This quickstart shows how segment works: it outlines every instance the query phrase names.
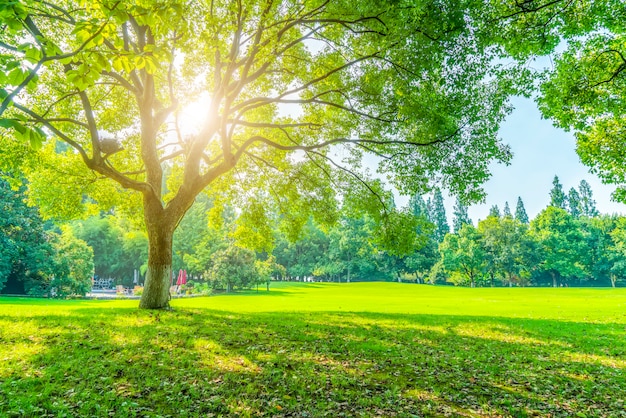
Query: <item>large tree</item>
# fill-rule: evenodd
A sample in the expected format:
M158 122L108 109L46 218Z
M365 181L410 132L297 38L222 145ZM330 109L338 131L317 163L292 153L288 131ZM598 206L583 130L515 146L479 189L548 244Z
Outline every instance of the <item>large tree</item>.
M565 34L571 37L565 49L557 55L552 69L541 87L540 108L544 116L549 117L558 126L574 132L577 142L577 150L582 162L586 165L606 183L618 185L614 195L618 200L626 201L626 167L624 163L626 148L622 139L626 128L626 21L623 1L603 0L586 4L587 12L570 21L570 30Z
M509 151L497 139L497 127L507 112L506 98L512 85L504 78L503 50L490 44L493 28L530 11L523 3L493 11L491 2L469 0L446 6L431 0L410 2L298 1L249 0L175 1L126 1L20 0L0 4L0 124L15 139L43 149L29 167L32 195L46 214L76 215L81 207L95 203L141 208L149 243L146 283L140 306L146 308L168 307L173 232L200 192L206 190L213 198L215 212L226 203L242 208L242 219L252 219L257 225L267 222L270 198L283 210L279 219L298 228L313 214L318 220L331 221L339 200L373 212L389 213L380 183L369 181L362 159L369 154L378 157L391 182L405 195L429 189L435 181L472 200L483 198L480 185L488 176L488 160L509 160ZM204 98L200 128L193 132L182 131L177 115L188 104ZM241 233L263 235L262 230L242 224ZM509 20L487 19L499 12Z

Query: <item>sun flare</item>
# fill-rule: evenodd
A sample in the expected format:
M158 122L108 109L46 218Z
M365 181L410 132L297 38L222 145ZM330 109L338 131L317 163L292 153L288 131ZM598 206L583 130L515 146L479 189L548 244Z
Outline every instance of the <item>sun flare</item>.
M203 93L195 100L185 105L178 111L173 120L173 122L180 135L183 140L199 133L208 118L208 114L211 103L210 95Z

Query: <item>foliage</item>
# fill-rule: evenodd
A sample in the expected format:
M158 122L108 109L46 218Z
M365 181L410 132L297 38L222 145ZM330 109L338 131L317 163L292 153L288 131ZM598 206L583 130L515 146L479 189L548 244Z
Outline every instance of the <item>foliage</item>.
M490 209L488 216L489 217L499 218L501 217L501 213L499 208L498 205L493 205Z
M453 273L450 281L456 284L461 284L468 283L471 287L475 287L478 280L483 276L485 268L483 249L480 244L480 236L477 229L472 224L465 224L461 229L458 234L448 234L439 247L442 263L447 271Z
M235 245L230 245L226 248L218 251L213 255L213 264L210 270L206 272L206 277L211 281L213 288L225 288L229 293L236 288L248 288L259 281L260 277L255 260L255 255L253 251L242 248Z
M73 234L78 238L85 241L93 250L95 274L102 278L114 278L116 284L122 284L128 287L132 287L136 269L142 276L145 271L145 261L147 257L147 238L144 232L135 230L132 225L120 216L106 215L91 216L83 221L76 221L72 223Z
M466 205L457 197L453 211L453 229L452 229L454 233L458 233L463 225L473 223L469 217L468 210L468 206Z
M583 178L579 185L579 190L581 209L581 215L588 217L594 217L600 215L596 207L596 203L593 198L593 194L590 185Z
M616 230L621 222L620 219L613 216L604 215L591 218L584 217L580 219L580 224L584 239L586 249L582 255L581 259L585 267L585 272L589 282L605 284L612 282L612 278L616 278L615 273L619 270L620 256L616 246L619 233Z
M488 267L492 278L498 276L510 285L514 283L520 285L528 284L533 264L534 248L531 238L527 233L528 226L510 216L506 216L502 218L490 217L478 223L478 228Z
M550 192L550 206L562 209L566 209L567 202L567 198L563 190L563 187L557 175L556 174L552 182L553 186Z
M524 206L523 201L521 197L518 197L515 214L515 219L524 224L529 224L529 219Z
M0 177L0 292L16 294L39 293L38 289L45 288L44 283L53 272L53 266L54 250L49 241L49 235L45 232L44 224L36 208L28 206L25 201L25 189L20 179ZM17 184L18 189L13 189L9 181L10 180Z
M52 239L52 245L55 251L54 264L54 270L47 285L47 291L45 293L55 297L62 297L72 295L78 295L83 296L92 289L92 278L94 274L94 256L92 248L86 242L75 237L69 227L64 227L61 234L55 234Z
M509 206L508 201L506 201L503 210L503 217L512 217L512 213Z
M437 188L433 193L432 200L429 200L429 220L435 225L434 238L438 243L442 242L446 234L450 233L450 230L447 219L443 197L441 190Z
M552 276L553 286L562 285L568 278L584 276L584 269L582 261L585 248L582 234L579 226L571 216L563 209L553 206L549 206L540 213L531 223L531 233L540 245L542 261L538 268Z
M567 197L567 209L572 217L577 218L581 215L582 211L581 201L580 196L576 189L572 187L569 191Z
M623 159L624 151L623 139L625 123L624 77L626 46L624 31L623 10L620 2L607 1L599 3L592 9L593 19L583 19L577 23L579 36L568 40L566 49L557 54L554 67L541 85L540 109L546 117L550 117L557 126L574 132L577 142L577 150L582 162L586 165L606 183L618 185L613 197L621 201L625 200Z

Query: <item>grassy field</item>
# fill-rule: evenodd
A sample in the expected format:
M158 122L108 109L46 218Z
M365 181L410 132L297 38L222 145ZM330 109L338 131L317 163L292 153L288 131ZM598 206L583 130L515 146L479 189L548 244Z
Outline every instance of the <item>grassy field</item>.
M348 284L273 284L271 290L173 301L173 312L139 312L136 301L60 301L0 298L0 416L71 417L139 416L144 417L281 416L289 417L390 416L470 416L626 417L626 289L471 289L388 283Z

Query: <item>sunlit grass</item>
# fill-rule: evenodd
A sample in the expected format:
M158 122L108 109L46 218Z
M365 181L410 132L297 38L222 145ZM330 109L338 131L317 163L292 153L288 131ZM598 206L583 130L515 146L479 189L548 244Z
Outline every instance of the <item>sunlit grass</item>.
M269 293L264 290L203 298L174 300L172 312L149 312L136 310L137 301L59 301L0 298L0 416L309 416L562 416L615 417L626 416L623 394L626 390L626 289L469 289L385 283L319 284L273 284Z

